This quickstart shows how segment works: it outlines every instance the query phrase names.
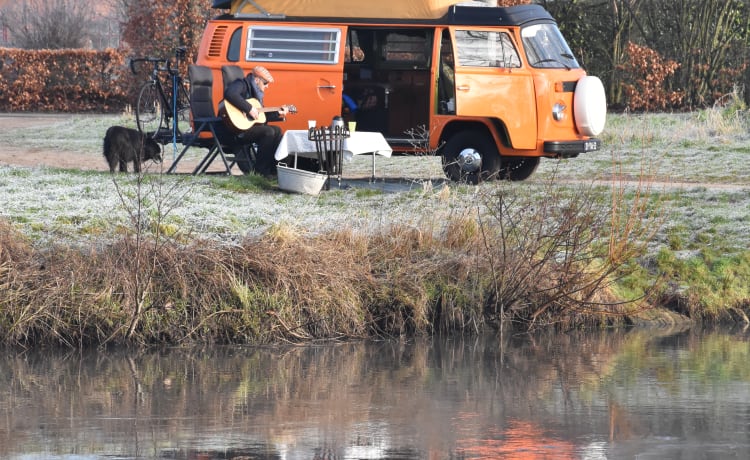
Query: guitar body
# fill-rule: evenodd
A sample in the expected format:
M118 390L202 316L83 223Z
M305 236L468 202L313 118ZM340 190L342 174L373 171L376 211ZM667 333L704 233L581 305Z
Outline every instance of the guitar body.
M255 98L251 98L246 101L257 110L259 114L257 119L253 119L248 117L238 108L226 100L222 100L219 104L219 115L230 129L236 133L244 132L256 124L262 124L266 122L265 112L278 112L283 107L262 107L259 101ZM290 113L296 113L297 110L295 106L285 106Z

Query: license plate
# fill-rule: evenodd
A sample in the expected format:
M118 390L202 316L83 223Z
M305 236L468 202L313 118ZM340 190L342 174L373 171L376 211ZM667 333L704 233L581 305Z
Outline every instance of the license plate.
M584 143L584 151L587 152L598 150L598 142L592 141L587 141L585 142Z

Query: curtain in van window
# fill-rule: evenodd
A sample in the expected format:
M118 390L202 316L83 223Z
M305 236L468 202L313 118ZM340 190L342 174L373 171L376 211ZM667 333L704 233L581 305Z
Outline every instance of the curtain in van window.
M510 37L506 32L467 30L457 30L455 34L458 55L457 64L461 66L472 67L483 67L516 68L521 66L520 57Z

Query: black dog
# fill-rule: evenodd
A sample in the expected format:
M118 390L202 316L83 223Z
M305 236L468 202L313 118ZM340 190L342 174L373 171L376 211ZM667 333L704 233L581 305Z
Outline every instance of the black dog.
M109 165L111 173L114 173L118 163L120 172L127 172L127 162L134 162L134 171L137 173L141 171L141 164L147 160L162 161L160 145L153 139L135 129L118 126L113 126L108 129L104 138L103 154Z

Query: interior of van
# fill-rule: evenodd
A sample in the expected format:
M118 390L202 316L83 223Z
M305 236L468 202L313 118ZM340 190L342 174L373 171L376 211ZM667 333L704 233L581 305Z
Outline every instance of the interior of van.
M410 28L354 27L348 30L344 71L344 102L342 111L346 119L357 122L357 129L382 132L392 145L405 144L413 147L415 142L424 142L429 124L431 89L431 70L433 51L433 28Z

